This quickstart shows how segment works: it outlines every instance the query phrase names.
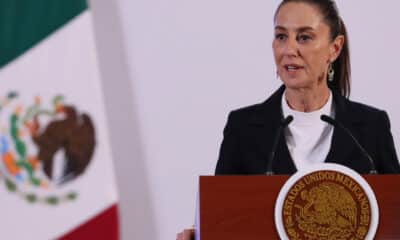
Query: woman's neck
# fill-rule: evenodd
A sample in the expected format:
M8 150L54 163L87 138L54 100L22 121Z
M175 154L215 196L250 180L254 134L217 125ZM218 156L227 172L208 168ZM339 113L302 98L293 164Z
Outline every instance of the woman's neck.
M310 112L315 111L321 108L325 105L329 98L330 91L326 84L320 87L312 88L302 88L300 89L286 88L285 95L286 100L290 108L296 111L305 112Z

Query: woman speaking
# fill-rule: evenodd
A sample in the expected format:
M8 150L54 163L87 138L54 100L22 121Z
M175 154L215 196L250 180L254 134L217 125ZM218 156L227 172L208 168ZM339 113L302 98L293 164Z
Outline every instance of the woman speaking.
M216 174L262 174L266 173L283 174L293 174L299 169L315 163L329 162L344 165L360 173L399 173L400 169L386 112L366 105L350 101L348 97L350 92L350 63L348 39L345 25L340 17L335 3L331 0L283 0L277 9L274 20L275 30L272 46L278 75L284 84L275 93L262 103L236 110L230 113L224 132L224 136L216 169Z
M331 0L283 0L276 11L274 19L275 32L272 45L277 72L277 74L284 84L272 95L265 102L233 111L229 114L228 121L224 130L224 136L215 173L219 174L293 174L299 169L317 163L329 162L344 165L362 174L369 173L400 173L400 168L395 149L388 116L386 112L348 99L350 92L350 62L348 38L345 26L338 12L335 2ZM178 235L178 239L186 240L193 237L193 230L186 230Z

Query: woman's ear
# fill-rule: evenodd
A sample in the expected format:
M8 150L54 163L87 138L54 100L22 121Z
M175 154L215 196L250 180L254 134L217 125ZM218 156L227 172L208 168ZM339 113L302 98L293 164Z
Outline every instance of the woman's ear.
M338 35L331 44L330 49L330 62L334 62L339 56L342 50L344 43L345 39L344 35Z

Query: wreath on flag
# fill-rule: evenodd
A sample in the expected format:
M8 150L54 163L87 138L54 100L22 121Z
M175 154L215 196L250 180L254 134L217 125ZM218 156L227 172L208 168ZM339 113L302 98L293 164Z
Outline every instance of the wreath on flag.
M43 203L53 205L74 200L79 196L76 191L69 190L65 193L54 194L52 190L56 189L75 179L84 173L92 158L95 148L95 131L93 123L89 115L85 113L80 114L74 106L66 104L64 96L58 95L52 98L50 104L44 105L40 96L34 97L33 103L26 106L18 102L18 92L10 92L0 100L0 179L3 179L8 191L14 193L32 203Z

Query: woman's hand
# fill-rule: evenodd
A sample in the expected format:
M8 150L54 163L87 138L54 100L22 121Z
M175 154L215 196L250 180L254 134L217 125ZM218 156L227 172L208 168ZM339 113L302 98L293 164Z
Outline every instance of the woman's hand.
M195 238L195 229L186 229L182 232L177 234L177 239L175 240L194 240Z

